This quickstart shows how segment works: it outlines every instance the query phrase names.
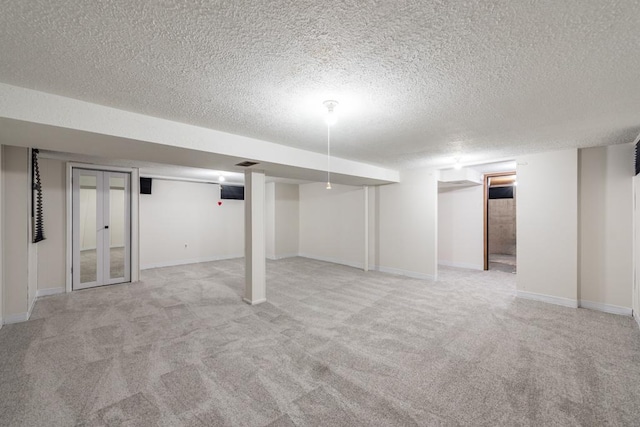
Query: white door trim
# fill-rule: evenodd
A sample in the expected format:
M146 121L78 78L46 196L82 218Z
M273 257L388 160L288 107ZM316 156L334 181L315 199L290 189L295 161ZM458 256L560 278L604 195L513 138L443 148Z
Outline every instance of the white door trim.
M131 174L130 189L131 187L131 253L131 282L135 282L139 281L140 270L139 269L139 168L134 168L118 167L71 162L67 162L66 167L66 267L65 271L66 279L65 292L72 292L72 264L73 260L72 245L73 240L72 229L72 193L73 195L72 182L73 168L92 169L96 170L120 172L126 172Z
M111 278L110 270L110 246L107 239L105 243L105 251L109 252L109 255L105 258L107 261L104 266L103 275L105 285L106 284L126 283L131 281L130 266L131 240L131 232L125 236L125 241L124 246L126 251L124 258L124 276L119 278ZM125 183L125 193L131 196L125 199L125 211L129 214L125 218L125 230L130 230L131 218L131 201L132 195L130 194L131 184L131 175L127 173L111 171L104 171L104 191L110 192L110 178L114 176L123 178ZM111 198L107 197L103 207L104 211L103 216L109 224L110 206ZM112 229L109 229L109 235Z

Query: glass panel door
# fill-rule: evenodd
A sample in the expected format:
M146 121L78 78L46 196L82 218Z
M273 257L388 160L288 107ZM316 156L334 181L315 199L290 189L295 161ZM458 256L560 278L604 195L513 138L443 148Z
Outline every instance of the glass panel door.
M109 172L105 172L105 184L108 183L108 197L105 201L105 215L108 220L105 225L108 244L107 252L109 260L106 275L107 279L107 283L118 283L130 280L129 255L129 221L130 217L129 212L129 174Z
M73 269L72 273L74 290L97 286L126 282L130 281L130 174L73 168L73 193L72 197L73 219Z

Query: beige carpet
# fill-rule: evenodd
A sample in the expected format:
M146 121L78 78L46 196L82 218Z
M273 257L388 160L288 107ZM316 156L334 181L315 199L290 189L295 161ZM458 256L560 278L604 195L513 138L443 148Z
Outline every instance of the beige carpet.
M30 322L2 327L0 335L0 425L21 426L145 426L229 426L484 425L585 425L637 425L640 418L640 332L631 318L514 299L514 274L444 269L439 282L420 281L299 258L268 263L268 303L253 307L240 302L243 286L243 259L144 271L141 284L107 286L38 300Z

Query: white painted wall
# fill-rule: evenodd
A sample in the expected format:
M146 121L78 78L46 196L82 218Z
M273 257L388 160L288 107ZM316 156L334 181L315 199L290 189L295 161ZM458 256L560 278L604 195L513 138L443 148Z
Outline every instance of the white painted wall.
M3 182L4 168L2 155L4 150L3 146L0 145L0 330L4 322L4 284L3 261L5 248L4 247L4 237L3 233L4 225L3 204L4 194L5 194Z
M265 172L245 169L245 178L244 225L245 284L245 292L243 301L251 305L259 304L266 301L266 255L265 250L266 246L265 213Z
M209 261L219 259L242 257L244 253L244 202L236 200L223 200L222 206L218 206L219 196L219 185L210 184L153 179L152 195L140 195L140 253L142 269L164 266Z
M29 163L28 149L3 145L2 161L3 209L3 229L2 234L3 254L3 275L4 321L8 323L16 321L27 320L26 315L29 308L29 225L30 212L28 211L30 194L28 167Z
M429 169L401 171L401 183L379 186L376 196L377 216L376 223L378 238L376 250L378 268L383 271L408 275L414 277L432 279L437 277L437 216L438 190L437 185L438 171Z
M640 327L640 273L638 269L640 265L640 202L639 204L640 196L640 175L636 175L633 179L634 193L634 200L633 204L634 208L634 237L635 241L634 248L634 275L633 298L632 306L634 315Z
M58 160L41 158L39 159L43 197L45 240L38 243L38 292L64 292L66 277L65 273L66 257L66 191L65 162Z
M610 308L623 307L630 311L632 303L633 265L633 167L634 147L632 143L612 146L583 149L579 151L580 167L580 274L579 299L582 305L596 304Z
M278 259L289 257L297 256L299 252L299 228L300 224L299 195L299 186L294 184L275 183L275 210L274 215L275 233L274 237L275 243L275 258Z
M364 264L364 204L363 189L359 187L332 184L332 190L326 190L324 182L299 185L299 246L300 256L329 261L361 268Z
M276 241L275 236L276 232L275 215L276 204L275 195L275 182L265 183L265 232L266 246L265 250L266 258L274 260L276 257Z
M517 233L517 244L518 262L517 285L518 297L543 299L549 302L577 307L578 238L578 158L577 149L572 149L517 157L518 194L517 211L518 224Z
M369 269L373 270L377 269L379 257L378 256L378 235L377 231L379 228L379 214L378 216L379 208L379 187L375 186L370 186L368 190L368 211L369 217L367 233L368 231L368 261Z
M483 185L475 185L477 186L440 188L438 192L438 263L447 266L483 270L484 266L483 201Z

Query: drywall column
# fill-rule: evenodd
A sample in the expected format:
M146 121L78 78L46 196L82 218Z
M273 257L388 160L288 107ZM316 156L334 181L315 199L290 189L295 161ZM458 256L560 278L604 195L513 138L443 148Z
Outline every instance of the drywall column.
M30 306L29 283L29 220L30 216L29 207L30 192L29 187L29 149L4 145L2 155L3 207L2 241L3 249L3 316L4 323L14 323L28 320ZM30 300L34 300L36 295L32 295Z
M243 300L249 304L254 305L266 301L266 277L265 273L266 265L265 254L266 242L265 219L265 177L264 172L249 170L245 171L245 296Z
M518 257L517 296L572 307L578 307L578 156L577 149L572 149L525 156L517 158L518 193L517 198L517 251Z
M580 204L579 299L580 306L617 314L632 315L633 266L633 178L634 173L632 159L634 155L634 144L617 144L609 146L580 149L579 154Z
M634 189L634 200L633 204L634 212L634 278L632 304L633 314L640 327L640 272L638 272L640 265L640 208L638 200L640 199L640 174L633 177Z
M363 186L364 200L363 204L364 210L364 257L363 268L364 272L369 271L369 186Z
M276 184L273 182L265 184L265 216L266 229L265 233L266 243L266 257L271 260L277 259L276 250Z
M3 175L2 170L2 154L3 148L0 144L0 329L4 323L3 311L4 299L4 290L3 267L4 237L2 233L2 213L3 211L2 206L3 206L2 202L5 192L4 192L2 176Z

